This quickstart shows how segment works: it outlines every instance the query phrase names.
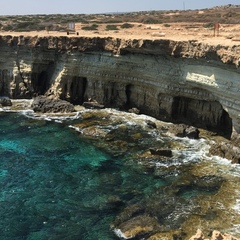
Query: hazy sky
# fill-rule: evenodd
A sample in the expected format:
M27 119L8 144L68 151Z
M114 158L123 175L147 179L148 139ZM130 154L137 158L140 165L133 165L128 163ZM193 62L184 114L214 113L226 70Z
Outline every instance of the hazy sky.
M233 4L240 4L240 0L0 0L0 15L44 14L75 14L82 13L86 14L93 13L120 12L138 11L151 10L183 10L185 4L185 9L200 9L207 8L220 5Z

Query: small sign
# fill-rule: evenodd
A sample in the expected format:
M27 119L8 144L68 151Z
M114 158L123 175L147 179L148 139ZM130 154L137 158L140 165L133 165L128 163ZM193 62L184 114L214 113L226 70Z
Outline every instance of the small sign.
M75 29L75 23L68 23L68 28L71 29Z

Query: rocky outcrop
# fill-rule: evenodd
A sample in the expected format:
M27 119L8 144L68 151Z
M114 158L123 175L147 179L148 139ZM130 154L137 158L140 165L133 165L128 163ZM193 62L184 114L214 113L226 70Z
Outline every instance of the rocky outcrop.
M49 113L60 113L73 112L74 110L74 106L70 103L64 100L56 99L51 98L43 96L39 96L35 98L32 103L32 107L34 111L34 112Z
M31 98L37 95L50 95L70 102L74 104L81 104L90 98L95 99L98 103L107 107L115 107L127 109L136 108L142 113L150 115L162 120L178 123L185 123L215 131L229 138L233 132L240 133L240 118L239 114L240 106L240 71L238 67L240 63L240 46L227 47L206 45L196 41L177 42L168 40L132 40L108 38L53 37L24 37L0 36L0 95L12 98Z

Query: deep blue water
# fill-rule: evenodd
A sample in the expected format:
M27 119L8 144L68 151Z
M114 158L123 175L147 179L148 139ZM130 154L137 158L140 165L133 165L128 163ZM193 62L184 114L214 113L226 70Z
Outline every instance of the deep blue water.
M98 149L84 139L67 125L41 120L29 119L22 115L13 113L0 113L0 223L0 240L68 240L118 239L110 229L110 225L123 206L124 201L131 201L136 202L150 194L157 188L165 184L162 180L153 176L149 173L144 172L139 164L128 164L120 157L114 157Z

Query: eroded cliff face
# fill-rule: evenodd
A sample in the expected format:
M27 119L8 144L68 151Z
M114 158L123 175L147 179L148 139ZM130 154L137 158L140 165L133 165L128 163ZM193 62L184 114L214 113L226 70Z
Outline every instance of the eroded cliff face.
M22 37L1 36L0 41L0 96L8 96L12 98L31 98L37 95L53 95L69 101L75 104L81 104L90 98L94 99L108 107L130 108L137 107L141 112L165 121L182 122L215 130L229 138L233 130L240 133L240 71L238 67L240 63L240 46L229 47L204 45L195 41L181 42L176 42L168 40L125 40L109 38L86 38L50 37L46 38L30 37Z

